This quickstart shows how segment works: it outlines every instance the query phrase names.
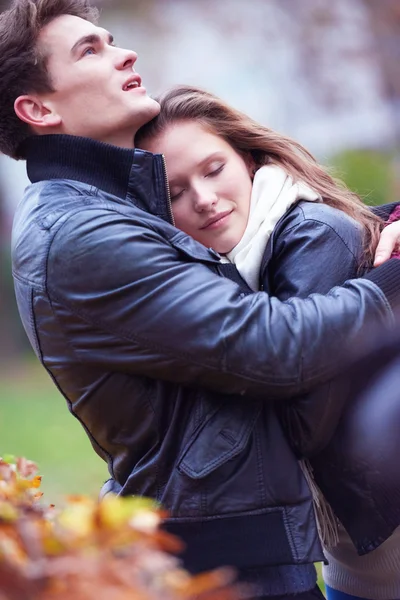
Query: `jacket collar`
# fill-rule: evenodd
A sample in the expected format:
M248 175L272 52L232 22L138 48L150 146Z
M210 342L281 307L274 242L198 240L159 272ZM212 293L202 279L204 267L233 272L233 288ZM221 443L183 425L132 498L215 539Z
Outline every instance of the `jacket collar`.
M67 179L81 182L100 189L108 193L131 202L140 208L170 221L169 201L166 186L166 176L162 156L136 149L125 149L90 139L76 136L51 134L53 135L31 136L24 143L23 151L26 157L28 177L32 183L54 179Z

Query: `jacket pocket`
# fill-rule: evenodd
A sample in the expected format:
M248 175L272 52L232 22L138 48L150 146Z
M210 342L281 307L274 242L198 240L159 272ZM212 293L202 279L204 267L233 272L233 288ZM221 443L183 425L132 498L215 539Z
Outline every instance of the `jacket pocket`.
M241 399L241 404L227 403L220 407L215 414L196 431L184 449L178 462L178 470L193 479L204 478L227 462L240 454L246 447L262 407L261 401L247 404Z

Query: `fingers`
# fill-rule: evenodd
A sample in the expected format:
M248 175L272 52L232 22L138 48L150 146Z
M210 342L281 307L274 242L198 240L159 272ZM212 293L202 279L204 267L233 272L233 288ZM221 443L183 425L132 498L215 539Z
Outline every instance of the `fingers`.
M384 228L381 234L380 240L377 247L375 254L374 265L375 267L380 265L390 258L392 253L400 242L400 221L397 221Z

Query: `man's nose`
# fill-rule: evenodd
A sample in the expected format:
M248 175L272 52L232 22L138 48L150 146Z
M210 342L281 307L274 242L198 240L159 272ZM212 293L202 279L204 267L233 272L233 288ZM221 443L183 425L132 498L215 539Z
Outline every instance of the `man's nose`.
M117 66L118 69L123 70L128 68L132 68L136 61L138 57L137 53L131 50L120 49L120 53L118 57Z

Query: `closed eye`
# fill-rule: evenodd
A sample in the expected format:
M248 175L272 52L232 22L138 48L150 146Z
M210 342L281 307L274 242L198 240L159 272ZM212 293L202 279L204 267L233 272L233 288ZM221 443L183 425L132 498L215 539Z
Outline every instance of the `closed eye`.
M182 190L175 194L170 196L171 202L173 202L180 198L183 194L184 190L183 188Z
M217 169L210 171L212 172L207 173L206 177L212 177L217 175L221 172L222 172L225 166L223 163L221 166L220 165Z

